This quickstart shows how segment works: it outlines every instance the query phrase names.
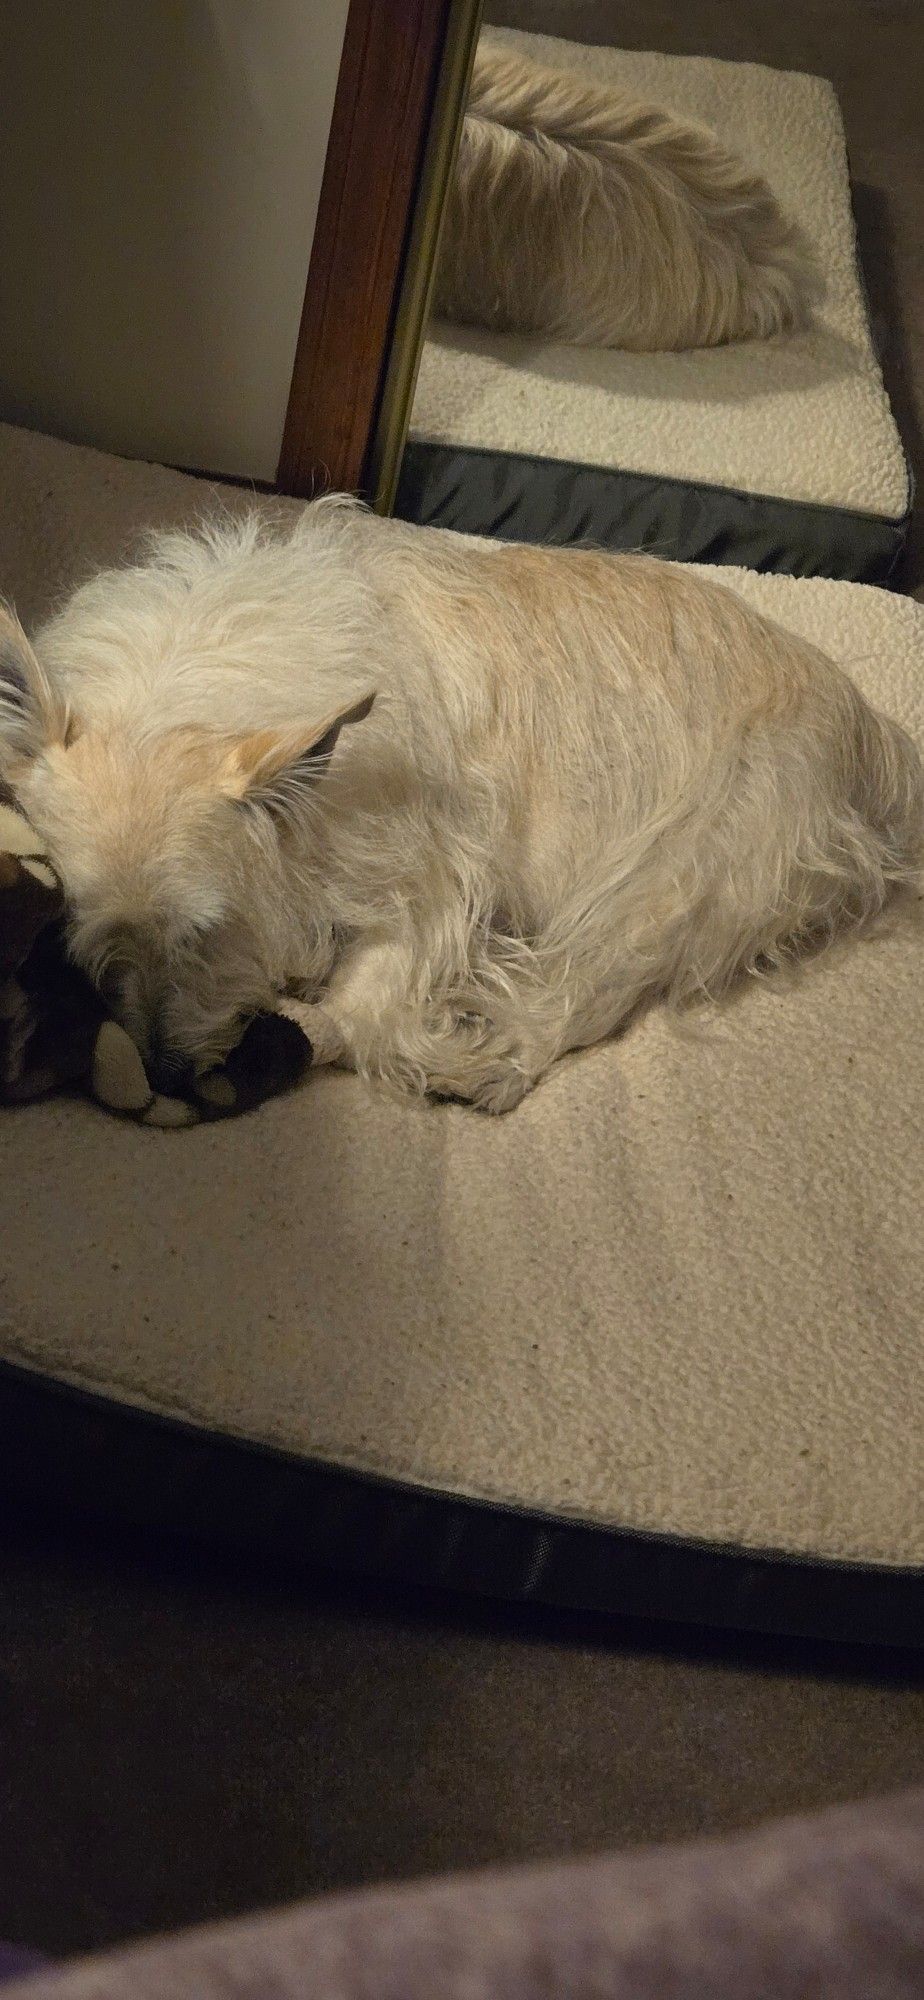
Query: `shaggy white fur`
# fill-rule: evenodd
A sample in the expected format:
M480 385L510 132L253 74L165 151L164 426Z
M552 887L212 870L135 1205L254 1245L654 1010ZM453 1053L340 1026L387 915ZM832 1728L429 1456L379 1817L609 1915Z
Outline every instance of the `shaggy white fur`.
M434 304L443 317L506 332L537 332L574 344L651 351L699 347L770 335L803 322L820 285L808 244L782 212L768 186L709 131L649 104L534 62L520 52L482 37L444 218Z
M660 994L677 1006L879 914L895 891L920 880L923 774L916 749L825 656L757 616L727 589L652 558L517 547L379 521L351 502L331 497L308 506L294 529L272 530L257 517L160 540L144 564L98 575L36 637L34 651L11 620L0 648L0 733L6 770L63 879L72 911L71 945L168 1086L179 1064L209 1065L239 1037L241 1019L287 986L319 1060L344 1062L397 1088L456 1094L495 1112L510 1108L562 1052L611 1034L643 1000Z

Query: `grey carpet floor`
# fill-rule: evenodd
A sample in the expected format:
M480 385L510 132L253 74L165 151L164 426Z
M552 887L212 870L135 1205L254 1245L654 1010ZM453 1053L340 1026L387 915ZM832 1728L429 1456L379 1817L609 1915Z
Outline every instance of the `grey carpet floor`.
M0 1933L63 1954L340 1885L700 1832L924 1779L924 1660L549 1617L339 1588L104 1529L35 1519L4 1502L0 1514ZM493 3L491 20L584 39L765 61L829 74L841 94L853 164L862 250L891 398L924 487L924 242L920 230L924 167L920 80L924 64L924 11L917 0L734 0L545 0ZM920 515L905 585L924 595Z
M345 1885L700 1833L924 1779L924 1667L906 1657L766 1643L338 1588L101 1530L19 1519L9 1527L0 1568L0 1933L62 1953Z

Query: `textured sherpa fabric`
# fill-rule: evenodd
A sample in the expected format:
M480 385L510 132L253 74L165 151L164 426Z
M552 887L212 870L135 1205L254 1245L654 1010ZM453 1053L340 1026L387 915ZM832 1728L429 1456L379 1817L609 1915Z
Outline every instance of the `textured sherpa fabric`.
M728 1839L354 1893L167 1938L40 1975L10 1995L10 2000L226 2000L458 2000L712 2000L916 2000L924 1988L924 1793L777 1822Z
M647 473L899 519L909 507L909 476L871 340L857 263L843 127L832 85L822 78L706 58L683 58L576 44L545 36L492 29L492 36L546 63L575 70L705 123L766 179L789 214L805 228L825 278L827 294L809 329L797 334L695 352L643 355L572 347L434 323L424 347L411 420L412 437Z
M924 1341L924 1064L921 1053L924 942L904 926L889 937L843 946L789 985L755 984L681 1035L656 1008L619 1040L564 1061L514 1115L495 1123L457 1105L396 1105L345 1074L324 1071L250 1119L165 1139L62 1100L0 1117L4 1197L0 1356L140 1408L354 1469L525 1509L742 1547L903 1566L924 1563ZM29 618L93 562L119 554L138 527L191 519L209 497L195 481L18 433L0 435L0 584ZM870 695L924 741L924 607L867 587L727 572L748 600L832 651Z

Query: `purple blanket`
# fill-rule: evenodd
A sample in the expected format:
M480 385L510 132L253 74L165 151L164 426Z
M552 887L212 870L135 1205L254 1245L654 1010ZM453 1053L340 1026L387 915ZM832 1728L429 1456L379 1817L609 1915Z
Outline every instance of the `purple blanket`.
M0 1984L16 1979L21 1981L29 1974L43 1967L48 1962L37 1954L26 1949L0 1941Z
M776 1823L734 1838L349 1895L214 1927L36 1976L18 1989L24 2000L394 2000L807 2000L920 2000L924 1990L924 1790L903 1797Z

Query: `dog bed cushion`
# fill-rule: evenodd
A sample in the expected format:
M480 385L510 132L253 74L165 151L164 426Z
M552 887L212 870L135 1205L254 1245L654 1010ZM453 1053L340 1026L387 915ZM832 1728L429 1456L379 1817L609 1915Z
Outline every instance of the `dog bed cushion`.
M588 537L615 546L651 547L663 555L872 580L888 575L903 542L910 501L908 472L871 339L856 254L844 134L833 86L822 78L712 59L633 53L498 29L491 34L543 62L572 69L705 122L747 163L760 171L813 244L827 289L812 325L801 333L694 352L643 355L560 345L433 322L424 347L399 490L398 512L433 524L545 541Z
M514 1114L498 1122L452 1105L399 1106L345 1074L323 1071L252 1117L171 1136L142 1130L66 1098L1 1114L5 1249L0 1288L0 1475L40 1498L100 1506L358 1570L567 1603L736 1624L906 1640L924 1630L924 1343L924 1064L920 1058L924 939L910 922L887 936L837 949L790 985L760 982L679 1032L655 1009L617 1041L564 1061ZM29 620L93 565L120 555L140 528L190 521L211 497L199 481L16 432L0 432L0 584ZM733 572L727 580L751 601L841 658L866 692L924 740L924 607L865 586ZM224 507L251 504L225 490Z

